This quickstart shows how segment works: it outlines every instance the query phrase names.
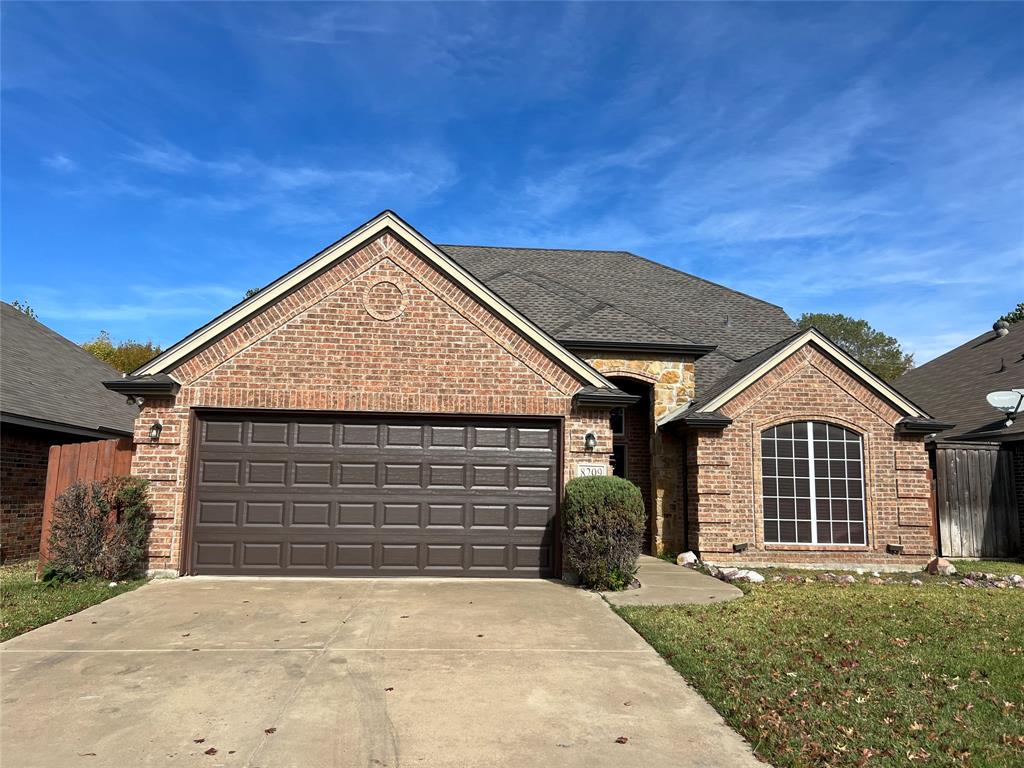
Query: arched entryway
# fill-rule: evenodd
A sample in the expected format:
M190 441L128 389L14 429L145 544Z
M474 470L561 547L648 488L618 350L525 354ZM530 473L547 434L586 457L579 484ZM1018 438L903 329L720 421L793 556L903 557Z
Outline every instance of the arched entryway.
M653 415L652 384L638 379L625 377L611 377L611 381L623 391L641 398L633 405L615 410L612 415L613 443L613 471L615 475L628 479L640 488L648 518L647 531L644 543L644 550L649 553L653 552L653 537L654 496L652 491L651 438Z

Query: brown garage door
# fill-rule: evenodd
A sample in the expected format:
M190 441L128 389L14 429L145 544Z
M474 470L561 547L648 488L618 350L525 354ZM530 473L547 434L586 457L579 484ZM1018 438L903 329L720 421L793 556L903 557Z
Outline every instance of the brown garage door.
M552 575L555 558L555 521L558 481L558 423L472 419L375 419L335 416L205 414L198 420L198 462L194 478L190 571L194 573L308 576L381 576L388 575L537 577Z

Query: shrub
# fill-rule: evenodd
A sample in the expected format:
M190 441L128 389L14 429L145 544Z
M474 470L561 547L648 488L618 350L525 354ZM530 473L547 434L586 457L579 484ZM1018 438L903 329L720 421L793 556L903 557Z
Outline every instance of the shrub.
M625 479L612 476L589 476L571 479L566 485L566 494L562 512L565 561L569 568L578 574L581 584L600 590L620 590L629 586L635 575L646 524L644 504L639 488Z
M102 482L77 483L69 487L55 502L49 542L50 558L45 571L53 579L71 578L78 579L93 576L116 580L132 575L140 569L144 556L150 521L150 508L147 496L147 482L138 477L115 477Z

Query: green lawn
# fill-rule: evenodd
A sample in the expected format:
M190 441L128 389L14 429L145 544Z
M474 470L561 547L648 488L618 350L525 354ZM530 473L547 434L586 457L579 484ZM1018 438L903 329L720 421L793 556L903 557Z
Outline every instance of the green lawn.
M1024 590L964 589L939 580L919 586L885 585L789 584L769 581L763 585L745 586L745 597L719 606L621 607L617 611L752 744L761 757L776 766L1024 766ZM962 570L997 571L987 562L956 565Z
M119 594L133 590L145 582L144 578L120 583L114 587L109 587L107 581L94 579L52 586L35 581L36 562L0 566L0 641L4 641L38 627L70 615Z

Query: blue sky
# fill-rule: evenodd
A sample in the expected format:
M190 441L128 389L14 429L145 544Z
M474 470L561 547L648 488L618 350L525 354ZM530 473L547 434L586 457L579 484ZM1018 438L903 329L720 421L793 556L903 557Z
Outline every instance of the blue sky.
M783 305L793 318L805 311L842 311L865 319L899 338L921 362L982 331L1024 296L1024 4L371 4L6 4L2 7L2 297L32 303L43 321L78 342L100 331L169 344L383 209L392 208L435 242L627 249Z

